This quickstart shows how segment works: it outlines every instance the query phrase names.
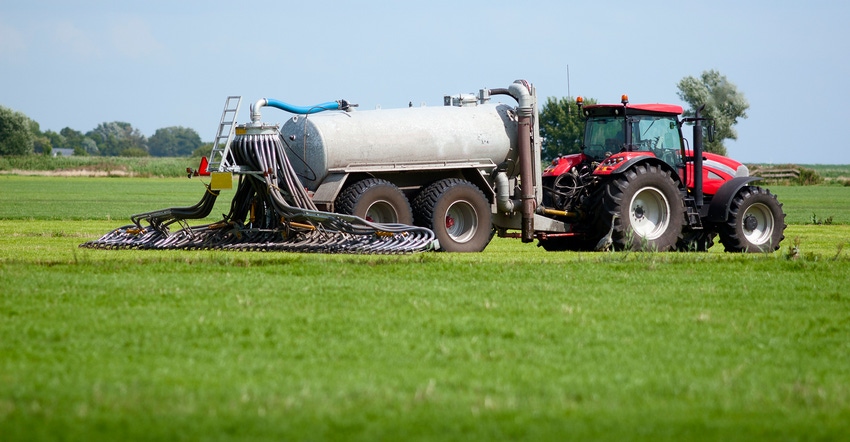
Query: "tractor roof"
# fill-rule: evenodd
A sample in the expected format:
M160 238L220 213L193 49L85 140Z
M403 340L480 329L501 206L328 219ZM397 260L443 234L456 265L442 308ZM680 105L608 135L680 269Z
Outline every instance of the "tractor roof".
M681 115L683 112L683 108L677 105L663 104L634 104L628 103L627 107L630 112L639 113L648 113L674 115ZM584 110L591 115L615 115L618 111L622 111L623 104L595 104L584 106Z

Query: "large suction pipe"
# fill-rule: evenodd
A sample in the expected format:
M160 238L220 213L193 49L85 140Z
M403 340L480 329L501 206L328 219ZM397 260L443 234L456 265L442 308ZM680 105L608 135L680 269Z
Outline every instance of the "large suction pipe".
M533 154L531 145L532 117L534 113L535 100L531 92L531 86L524 80L517 80L506 89L502 88L482 90L479 95L481 100L485 101L492 95L509 95L518 101L518 129L517 139L519 155L521 188L522 229L521 237L523 242L532 242L534 238L534 213L536 209L536 197ZM515 207L514 201L509 198L506 192L507 186L507 176L496 174L497 194L497 206L501 211L512 212Z
M534 238L534 214L536 207L536 203L534 183L533 158L531 142L531 131L534 101L528 83L522 80L516 80L508 89L509 93L518 101L518 130L517 139L520 168L522 214L522 221L521 238L522 242L532 242Z
M497 203L497 209L502 212L511 213L515 211L520 205L520 201L511 199L509 183L509 180L505 172L499 171L494 176L496 187L496 191L497 195L496 199Z
M331 101L311 106L297 106L273 99L263 98L251 105L250 111L252 123L259 123L261 119L261 115L260 108L267 106L272 107L296 114L309 114L316 113L328 110L343 110L347 111L352 107L356 107L356 104L351 104L344 100Z

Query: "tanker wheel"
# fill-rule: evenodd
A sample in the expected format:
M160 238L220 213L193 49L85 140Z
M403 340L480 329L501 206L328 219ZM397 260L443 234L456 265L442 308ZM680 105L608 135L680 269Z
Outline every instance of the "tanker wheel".
M373 178L369 178L355 183L344 189L336 199L335 206L337 212L357 216L371 222L380 223L397 223L413 225L413 217L410 205L406 197L397 186L386 180Z
M492 238L492 216L489 202L479 188L467 181L460 179L450 178L435 182L420 192L413 202L416 224L433 230L440 244L441 250L451 252L482 252Z
M610 234L611 245L616 249L663 251L674 249L682 237L682 232L685 221L683 201L679 189L670 172L652 164L640 164L624 172L608 183L603 198L606 215L599 220L598 229L609 231L602 239L606 240Z
M720 235L720 240L727 252L771 252L778 249L780 242L784 239L785 215L776 197L767 190L754 186L746 186L739 191L732 200L727 221L721 226Z

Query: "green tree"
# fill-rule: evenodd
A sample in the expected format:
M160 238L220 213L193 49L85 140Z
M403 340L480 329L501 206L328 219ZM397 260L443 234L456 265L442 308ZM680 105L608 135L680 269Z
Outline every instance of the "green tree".
M584 119L573 97L568 97L557 99L549 96L539 114L539 123L542 140L542 158L544 162L548 162L560 155L580 152L584 131ZM593 99L585 99L585 104L592 104L597 101Z
M35 153L41 154L49 157L52 153L53 146L50 137L46 136L46 134L41 132L39 123L33 120L29 119L30 132L33 134L33 149Z
M208 143L204 143L194 150L191 156L194 158L209 157L214 143L210 142L206 142Z
M34 150L34 136L31 130L31 120L24 114L2 106L0 106L0 155L25 155L32 154Z
M95 142L91 138L87 137L82 133L68 127L64 127L60 132L59 135L63 137L64 141L63 145L61 147L73 149L75 155L100 155L100 152Z
M95 144L94 140L88 137L84 137L79 147L75 147L74 150L75 155L100 155L100 153L96 143Z
M46 130L43 134L49 141L53 148L65 148L66 141L64 136L59 133L55 132L51 130Z
M149 153L153 156L166 157L187 156L191 155L202 143L200 136L194 129L175 126L158 129L148 140Z
M714 70L703 71L699 79L689 76L682 79L678 84L678 94L681 99L690 105L690 109L685 112L685 116L694 116L696 110L704 104L706 106L701 115L714 121L715 133L713 141L705 140L705 150L723 155L726 155L726 148L723 142L727 139L737 140L737 133L734 128L739 118L747 118L746 111L749 107L748 101L733 83L729 82L725 76Z
M133 128L130 123L116 121L108 123L105 122L100 124L93 130L85 135L95 141L102 156L119 156L126 155L139 156L143 150L147 155L147 140L138 129Z

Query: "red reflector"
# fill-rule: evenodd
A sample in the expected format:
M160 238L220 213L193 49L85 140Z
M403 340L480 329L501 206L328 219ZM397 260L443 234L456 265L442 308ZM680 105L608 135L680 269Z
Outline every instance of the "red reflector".
M210 172L208 169L209 163L207 158L206 157L202 157L201 162L199 168L199 175L204 176L210 176Z

